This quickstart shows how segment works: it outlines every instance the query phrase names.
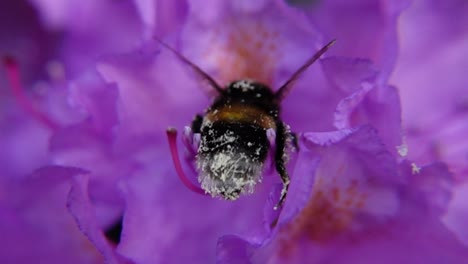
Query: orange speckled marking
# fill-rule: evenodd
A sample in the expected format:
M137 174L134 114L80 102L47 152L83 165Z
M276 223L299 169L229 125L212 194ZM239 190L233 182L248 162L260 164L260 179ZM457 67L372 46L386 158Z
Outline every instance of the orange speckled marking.
M298 244L301 239L307 239L318 242L324 242L335 237L349 229L352 224L356 211L364 207L367 198L367 194L363 193L358 181L354 180L346 184L337 184L336 178L332 179L327 179L327 184L325 184L323 179L324 175L317 175L312 197L309 202L300 214L288 225L282 231L283 238L279 241L279 254L283 257L291 256L296 254ZM344 168L339 167L338 172L343 174Z
M275 29L264 24L262 21L254 20L250 18L240 18L234 21L230 21L229 27L223 26L223 31L228 31L227 33L220 30L216 29L210 49L205 52L205 57L214 59L216 67L219 71L219 79L224 83L228 83L236 80L247 79L252 79L268 85L272 85L272 76L275 71L278 59L281 55L277 48L277 44L280 43L279 34Z
M208 120L212 122L220 121L231 122L243 123L256 124L266 129L271 128L276 129L275 121L272 116L269 115L260 109L254 107L243 105L230 105L208 112L205 117Z

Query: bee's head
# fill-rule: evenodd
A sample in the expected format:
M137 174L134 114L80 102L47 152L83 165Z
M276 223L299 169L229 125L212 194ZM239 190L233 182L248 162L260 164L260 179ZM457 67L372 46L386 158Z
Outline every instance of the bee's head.
M259 104L263 102L270 104L274 101L274 94L271 89L267 86L261 83L250 80L239 80L230 83L224 91L224 95L230 98L234 101L240 101L248 103Z

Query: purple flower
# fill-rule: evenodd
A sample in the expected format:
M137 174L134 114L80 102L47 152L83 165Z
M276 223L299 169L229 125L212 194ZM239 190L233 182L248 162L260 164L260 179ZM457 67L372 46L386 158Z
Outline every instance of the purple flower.
M36 11L24 1L18 2L9 1L1 3L2 23L0 51L2 62L0 74L0 145L3 149L0 153L0 198L1 222L0 227L4 240L0 252L1 263L28 263L37 262L52 263L56 262L79 263L103 263L103 258L92 244L79 229L66 207L67 199L73 176L85 174L84 170L76 168L50 165L61 163L51 157L51 151L55 147L48 145L52 135L57 133L63 127L83 119L83 114L67 102L68 90L64 82L64 69L58 61L63 60L68 56L75 56L70 49L64 56L64 50L57 48L68 37L72 35L70 28L56 31L41 23ZM107 206L106 211L100 210L101 219L110 219L107 215L118 215L122 213ZM73 66L67 63L65 71L72 71ZM105 227L114 223L100 222Z
M318 159L315 167L305 170L294 179L291 188L293 194L268 237L260 243L235 236L224 236L218 243L218 260L223 263L235 259L242 263L305 263L323 263L439 263L443 261L450 263L462 263L468 257L468 251L447 228L440 220L450 199L451 186L450 175L445 165L435 164L421 168L418 172L413 171L409 162L404 162L398 165L396 161L379 140L376 132L368 127L361 127L347 136L338 143L327 146L318 145L314 135L304 134L304 144L308 148L300 154Z
M7 176L1 179L2 231L12 222L16 227L7 233L15 242L36 241L50 234L46 244L31 242L25 258L13 250L5 250L0 260L28 262L32 260L122 263L323 263L462 263L468 258L467 233L462 224L468 215L463 200L467 192L460 175L453 176L447 166L428 155L420 157L414 142L428 142L427 138L408 132L412 121L405 121L413 106L403 103L403 130L399 90L410 89L411 67L420 61L398 59L398 19L403 13L403 30L410 29L413 7L405 11L407 1L358 1L351 3L335 1L289 4L279 0L251 1L139 1L122 3L85 1L71 1L61 4L38 0L34 2L47 29L64 31L62 49L54 55L63 63L66 80L46 82L44 96L36 100L14 83L9 86L23 94L7 99L13 103L4 114L14 126L1 122L8 132L0 141L8 144L0 163ZM272 209L280 197L281 183L270 156L266 161L262 180L251 195L243 195L235 201L227 201L192 192L177 178L166 136L169 125L180 131L211 104L214 93L189 67L155 39L155 34L224 86L235 80L254 79L276 89L295 73L313 53L336 37L338 43L294 82L293 88L283 102L281 118L298 135L299 151L290 153L288 166L291 182L285 205L279 210ZM181 168L194 185L198 172L193 163L195 156L190 147L185 149ZM22 138L28 138L33 151L23 159L27 164L8 162L22 145ZM23 127L27 127L37 135L14 136ZM39 212L43 217L32 223L27 220ZM396 64L406 70L392 76ZM78 23L72 14L82 16L87 23ZM451 156L440 156L453 168ZM9 78L15 71L14 64L9 63ZM439 19L451 22L443 12ZM61 245L69 245L68 251L59 250ZM191 136L185 143L193 144Z
M0 181L0 230L4 241L0 250L0 259L5 263L30 263L41 262L54 263L58 262L77 263L102 263L103 259L91 242L82 234L65 207L72 176L84 173L82 169L54 166L49 166L37 170L33 173L26 175L21 179L8 179L5 173Z
M468 142L465 135L468 131L467 90L468 82L463 73L468 64L466 44L467 30L465 13L468 8L466 1L450 1L446 2L430 1L416 1L402 16L400 21L401 47L400 63L396 67L392 81L400 87L403 112L403 123L405 130L406 140L409 148L408 155L412 159L425 163L438 159L447 163L460 179L466 178L468 174Z
M468 193L466 187L466 179L468 175L468 142L466 136L468 129L467 93L468 81L465 77L463 71L468 65L466 45L467 33L466 19L464 15L468 9L467 3L463 1L440 2L436 1L415 1L411 8L402 15L400 27L401 37L401 59L395 70L395 74L392 80L400 87L402 102L404 131L408 150L408 157L420 163L427 163L436 159L444 161L460 183L456 186L448 212L444 217L444 221L466 245L468 239L467 231L460 222L468 213L466 204L462 201Z
M90 0L78 1L30 0L31 5L35 6L39 16L43 24L49 31L63 33L59 49L60 53L58 59L63 67L66 74L74 78L80 73L92 67L97 59L104 54L128 51L137 46L144 30L144 26L141 20L136 6L130 1L117 1L107 0L95 2Z

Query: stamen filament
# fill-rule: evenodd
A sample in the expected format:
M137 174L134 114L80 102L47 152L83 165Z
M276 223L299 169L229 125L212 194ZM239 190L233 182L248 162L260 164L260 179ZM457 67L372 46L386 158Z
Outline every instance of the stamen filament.
M179 178L186 187L192 191L199 194L206 195L205 191L203 190L198 186L191 182L184 172L182 168L182 166L179 157L177 145L177 130L174 128L168 128L166 132L170 149L171 155L173 162L174 166L179 177Z
M54 130L58 128L59 126L47 116L36 108L31 101L27 96L23 87L21 81L20 73L16 61L11 57L7 56L3 58L3 64L5 68L7 77L13 96L22 109L29 114L35 119L49 128L49 129Z

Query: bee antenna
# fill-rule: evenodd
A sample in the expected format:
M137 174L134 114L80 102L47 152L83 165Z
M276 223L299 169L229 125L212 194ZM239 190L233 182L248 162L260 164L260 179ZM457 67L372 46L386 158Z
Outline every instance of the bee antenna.
M155 36L152 37L157 41L164 47L169 50L174 54L182 61L189 66L203 79L207 81L210 85L212 87L219 93L223 93L223 90L210 75L205 72L198 66L192 62L187 58L176 50L164 42L159 38Z
M292 85L305 70L324 54L331 46L335 44L336 40L337 39L330 41L328 44L323 47L318 51L309 59L281 86L275 94L275 97L280 101L284 99L288 94L292 88Z

